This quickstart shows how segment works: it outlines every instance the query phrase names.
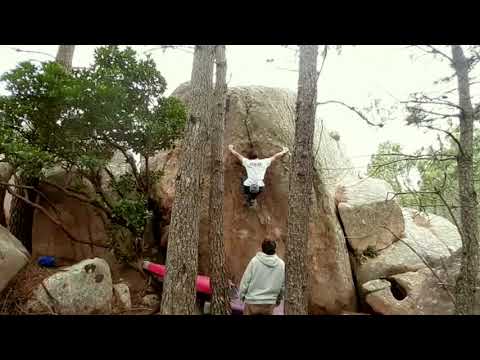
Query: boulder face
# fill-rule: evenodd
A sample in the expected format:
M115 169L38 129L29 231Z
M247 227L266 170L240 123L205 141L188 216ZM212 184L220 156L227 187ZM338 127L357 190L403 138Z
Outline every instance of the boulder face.
M106 257L109 240L108 230L106 225L108 221L104 213L96 207L85 203L65 194L54 187L44 182L40 184L39 189L48 199L49 203L43 198L38 199L39 205L51 210L51 203L57 208L59 217L71 233L77 238L88 243L86 244L72 241L64 232L41 212L36 210L34 214L34 219L32 232L33 250L33 257L50 255L69 260L74 262L93 257ZM47 181L64 188L70 187L79 188L90 196L95 197L95 192L93 185L87 180L78 180L82 178L73 170L67 173L62 167L55 167L47 172L46 177ZM113 176L118 177L126 173L130 169L123 154L118 151L113 154L111 161L107 166ZM109 186L112 179L104 172L101 178L102 187L110 197L114 195Z
M340 225L336 220L334 199L335 185L341 177L346 175L344 170L338 171L328 169L349 167L349 161L342 155L338 142L329 136L327 131L319 125L316 129L314 147L316 153L315 166L324 170L316 175L324 181L327 193L323 199L312 193L312 221L310 225L309 256L310 282L310 314L335 314L344 311L356 311L356 295L345 242ZM246 208L241 183L244 170L240 163L230 154L226 145L224 154L225 176L224 203L224 234L227 265L230 279L238 284L249 261L260 248L262 240L267 236L275 238L278 244L278 255L284 259L288 208L289 155L271 165L265 179L266 191L258 196L258 206L254 209ZM234 144L237 151L244 154L252 145L261 157L268 157L281 150L283 145L292 148L294 135L295 94L286 90L262 87L229 88L225 126L225 145ZM164 175L154 186L154 196L167 213L171 208L175 192L175 178L181 153L181 147L174 150L157 154L150 164L151 169L163 170ZM199 273L208 274L208 200L209 178L207 173L204 180L199 250ZM188 102L188 85L182 85L172 94Z
M23 267L28 263L30 256L28 252L19 240L10 233L7 229L0 225L0 293L5 289L8 284Z
M461 240L459 234L454 225L449 222L448 220L432 214L420 213L414 209L402 208L402 215L405 222L405 234L397 241L385 249L379 251L375 257L371 258L365 258L357 265L355 271L357 280L360 286L365 282L407 272L413 272L426 267L425 261L430 266L435 267L440 265L449 259L453 253L461 247ZM440 238L435 235L441 232Z
M105 225L106 218L104 214L94 207L69 196L49 185L41 184L39 189L58 210L58 214L64 224L75 237L92 245L75 242L70 239L62 230L40 211L35 211L32 231L33 257L48 255L69 260L73 262L92 257L100 257L105 254L109 238ZM60 169L47 175L47 180L63 187L70 186L77 178L73 172L68 174ZM50 205L45 199L39 198L39 204L49 210Z
M423 268L415 272L407 272L395 275L386 280L372 280L362 285L362 289L365 294L365 302L372 308L375 313L386 315L450 315L454 313L454 308L452 300L448 293L439 283L438 279L433 275L431 270L427 268ZM432 269L439 275L443 277L441 273L439 269ZM444 277L441 281L447 280ZM454 284L446 284L450 286Z
M61 270L44 280L34 292L33 297L29 302L27 306L32 312L50 311L57 314L68 315L107 314L111 312L113 291L110 269L106 261L99 258L95 258L82 261L68 268Z
M377 313L382 314L432 315L453 314L454 310L451 294L453 290L455 278L459 270L459 254L461 250L461 239L456 227L446 219L432 214L421 213L413 209L403 208L402 212L405 223L405 233L402 238L380 252L376 257L357 262L355 268L356 278L365 302Z
M348 241L353 250L357 253L362 254L368 247L378 250L384 249L396 241L396 237L401 237L405 229L402 212L398 203L394 200L387 200L392 198L394 192L391 186L386 182L379 179L367 178L352 182L351 180L347 183L343 182L337 187L336 198L338 205L338 211L343 224Z

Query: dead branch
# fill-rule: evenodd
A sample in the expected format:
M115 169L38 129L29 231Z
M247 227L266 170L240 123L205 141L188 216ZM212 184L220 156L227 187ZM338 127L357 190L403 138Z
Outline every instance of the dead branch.
M85 244L90 245L90 243L79 239L74 236L59 219L54 218L43 206L39 205L20 195L11 190L10 187L7 187L7 191L10 195L22 200L23 201L42 212L45 216L62 230L67 236L72 241ZM95 246L104 248L108 248L107 246L96 244ZM58 209L57 212L58 214Z
M449 213L456 227L460 234L462 239L463 239L463 234L462 229L459 225L459 224L454 215L452 209L448 204L440 191L437 190L436 193L437 194Z
M393 193L391 192L387 192L385 201L391 201L395 199L398 195L413 195L413 193L420 194L437 194L437 192L435 191L417 191L413 192L409 191L410 192L397 192ZM393 194L393 197L389 198L387 197L392 194Z
M458 105L454 103L447 101L442 101L438 99L433 100L429 99L425 100L414 100L402 101L401 103L405 104L412 103L426 105L439 105L453 107L461 111L462 111L462 108Z
M377 154L374 156L402 156L406 159L403 160L426 160L447 161L454 160L457 158L456 157L452 155L439 154L427 155L429 154L421 155L416 155L400 153L380 153L382 154Z
M114 184L116 183L116 180L113 174L108 168L109 167L105 166L104 169L107 174L109 177L113 185ZM125 197L125 193L124 195L116 186L113 186L113 188L121 198Z
M117 144L106 137L103 137L103 140L107 142L107 143L120 151L124 156L126 160L130 167L139 187L145 189L142 179L139 174L139 172L134 159L123 147Z
M416 45L414 46L424 52L431 54L437 54L443 57L453 64L454 62L452 58L436 48L434 46L430 45L424 45L429 49L425 49L423 48L419 45Z
M458 89L456 86L455 88L445 91L444 94L449 94L453 92L458 91ZM472 81L474 82L470 82L469 85L472 86L470 85L480 84L480 81Z
M376 124L372 122L360 111L356 108L352 106L346 104L340 101L334 100L328 100L330 101L321 102L317 102L317 106L318 105L337 104L347 108L348 109L354 112L368 124L372 126L374 126L382 128L385 124L381 123Z
M432 115L439 116L440 120L441 119L452 117L460 117L460 115L458 114L448 114L440 113L432 111L417 107L413 106L414 107L410 107L411 110L418 111ZM406 102L401 102L404 103L408 103L408 101Z
M45 194L44 194L35 187L33 186L22 185L10 183L0 182L0 185L6 187L13 187L21 189L31 190L37 193L40 197L46 201L48 205L52 208L57 216L59 215L58 209L55 206ZM27 195L28 197L28 192Z
M323 52L323 56L321 66L317 74L317 81L320 76L324 67L324 66L326 59L328 51L328 45L325 45L324 48Z
M194 53L191 47L184 45L161 45L156 47L148 49L143 52L145 54L149 54L153 52L154 51L161 50L165 53L167 49L178 50L185 52L189 54L193 54Z
M450 132L446 130L435 127L431 125L419 125L419 127L422 127L427 128L433 130L439 131L444 133L449 137L456 143L458 148L462 155L464 154L463 149L461 145L459 140Z
M90 199L84 194L82 193L75 192L72 190L68 189L46 180L42 180L42 182L48 185L53 187L68 196L76 199L84 203L86 203L98 208L104 211L107 215L111 215L112 214L110 210L99 203L98 201Z
M13 47L9 47L10 49L20 53L29 53L38 54L51 57L51 58L55 59L56 57L50 54L44 52L38 51L25 50L18 48Z

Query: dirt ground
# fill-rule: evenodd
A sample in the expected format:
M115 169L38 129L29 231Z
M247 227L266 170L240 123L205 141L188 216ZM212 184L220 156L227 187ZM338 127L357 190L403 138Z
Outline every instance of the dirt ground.
M0 295L0 315L28 315L26 308L27 302L32 295L34 290L43 280L59 271L59 268L45 268L38 265L35 261L30 261L17 275L9 285ZM112 304L112 311L110 315L150 315L154 309L146 306L142 304L142 299L145 295L152 294L159 294L158 286L151 286L154 280L150 277L144 278L132 269L124 269L116 273L112 273L112 277L114 283L123 282L129 286L132 304L132 308L128 311L122 310L114 297ZM50 312L43 315L55 315Z

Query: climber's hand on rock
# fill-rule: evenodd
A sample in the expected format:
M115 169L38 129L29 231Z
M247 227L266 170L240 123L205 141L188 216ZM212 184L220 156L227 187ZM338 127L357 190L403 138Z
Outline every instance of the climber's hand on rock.
M289 151L290 150L286 147L283 147L283 151L284 153L288 153Z
M234 148L234 147L231 143L229 146L228 144L228 149L231 150L235 149Z

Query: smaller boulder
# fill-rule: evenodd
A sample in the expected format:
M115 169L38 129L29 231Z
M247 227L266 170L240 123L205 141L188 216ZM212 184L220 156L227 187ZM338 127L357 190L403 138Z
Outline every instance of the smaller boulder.
M115 284L113 287L114 296L117 302L120 306L122 310L130 310L132 305L131 303L131 299L130 292L128 285L127 285L123 283L118 283L120 284Z
M28 309L33 312L41 312L45 311L57 314L68 315L107 314L111 312L112 300L113 295L110 268L105 260L98 258L85 260L65 269L61 270L44 280L35 290L32 298L27 305Z
M390 200L393 196L394 192L391 186L386 182L379 179L368 178L351 183L351 179L348 184L340 184L336 191L336 198L339 214L342 221L349 244L353 248L356 253L361 254L368 248L372 248L376 250L381 250L389 246L396 240L395 236L402 237L405 227L402 211L400 207L395 200Z
M8 284L27 263L28 263L30 255L21 242L7 230L7 229L0 225L0 293L6 288Z
M160 304L160 299L158 295L154 294L150 294L143 297L142 302L145 306L149 307L154 308Z

